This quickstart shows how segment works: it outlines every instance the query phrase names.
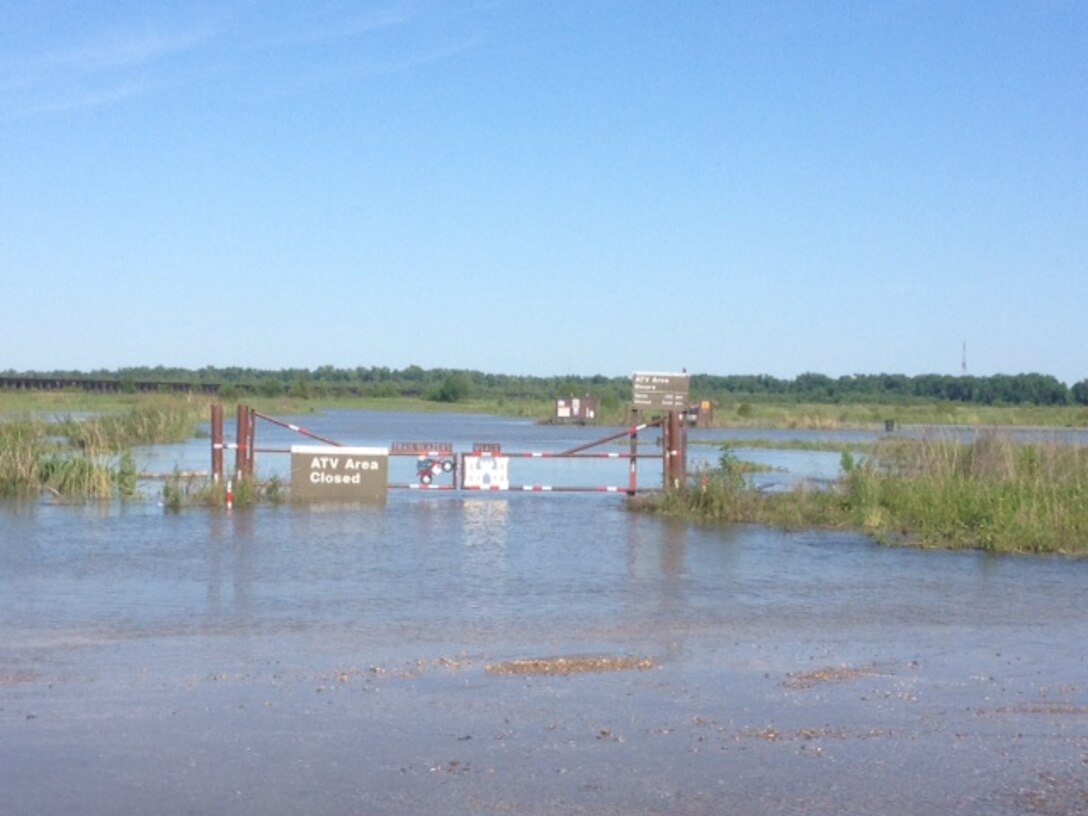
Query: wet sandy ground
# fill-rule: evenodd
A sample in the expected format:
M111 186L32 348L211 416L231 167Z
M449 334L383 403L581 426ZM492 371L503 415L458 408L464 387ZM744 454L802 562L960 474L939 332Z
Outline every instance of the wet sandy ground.
M852 626L848 635L781 630L770 623L739 632L692 625L681 631L525 633L548 648L606 646L605 650L535 653L531 643L472 632L454 653L435 643L370 642L351 628L235 634L196 630L146 637L107 632L73 642L21 643L6 652L26 658L0 676L0 814L572 813L753 814L871 813L1088 814L1088 694L1083 656L1067 653L1038 658L1070 632L1040 631L1022 640L1001 632L999 649L959 631L932 631L921 650L902 642L884 643L885 626Z

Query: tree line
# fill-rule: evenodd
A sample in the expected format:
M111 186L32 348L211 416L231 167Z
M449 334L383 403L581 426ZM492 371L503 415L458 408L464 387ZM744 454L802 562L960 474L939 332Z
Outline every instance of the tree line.
M341 368L325 365L314 369L292 368L270 370L241 367L206 367L195 369L167 367L127 367L114 370L29 372L7 371L0 375L0 384L35 380L50 381L116 383L120 390L145 390L145 385L184 386L230 398L256 393L263 396L417 398L453 403L471 399L521 400L548 400L568 396L593 396L606 409L631 401L631 377L569 375L552 377L494 374L471 370L438 368L425 369L413 364L401 370L378 366ZM762 375L691 374L691 399L708 399L725 404L736 399L785 402L836 403L853 402L906 403L937 400L988 405L1088 405L1088 378L1069 386L1052 376L1035 373L982 376L876 374L833 377L809 371L791 379Z
M1001 374L982 377L929 374L913 376L898 374L852 375L835 378L816 373L804 373L791 380L764 376L727 376L697 375L692 377L692 390L699 388L714 393L724 392L741 395L764 396L804 402L828 403L877 401L888 403L935 400L992 405L1030 404L1039 405L1088 404L1088 380L1083 380L1070 387L1052 376L1034 373L1007 375Z

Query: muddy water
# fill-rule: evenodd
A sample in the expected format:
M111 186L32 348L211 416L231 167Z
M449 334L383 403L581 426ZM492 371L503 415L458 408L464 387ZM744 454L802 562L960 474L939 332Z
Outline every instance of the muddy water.
M398 492L382 507L266 508L243 512L166 514L154 501L101 508L4 506L0 518L0 814L717 813L1063 814L1088 812L1088 562L885 549L854 535L741 528L707 530L627 513L620 497L605 495L466 495ZM555 674L488 671L513 660L613 657L619 670Z

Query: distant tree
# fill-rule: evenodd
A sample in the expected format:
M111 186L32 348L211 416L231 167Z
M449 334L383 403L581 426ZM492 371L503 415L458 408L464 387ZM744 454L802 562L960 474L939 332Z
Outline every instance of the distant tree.
M1021 376L1024 382L1023 388L1026 399L1038 405L1067 405L1071 397L1069 391L1065 384L1050 375L1033 373Z
M1074 402L1080 405L1088 405L1088 379L1077 382L1071 387L1071 395Z
M794 389L796 394L801 397L811 399L818 399L832 397L835 392L835 382L828 376L812 372L807 372L798 376L794 381Z
M311 396L311 387L309 382L306 378L298 377L292 384L289 390L289 395L294 398L307 399Z
M434 399L440 402L452 403L459 402L467 398L471 389L470 381L464 373L452 373L447 375L435 394Z
M909 392L910 386L909 379L904 375L891 375L885 374L880 376L881 382L881 386L884 392L892 394L904 394Z
M261 393L266 397L272 398L281 396L284 391L284 385L279 379L273 378L268 378L261 381L259 388Z
M578 378L571 377L567 377L558 383L555 389L555 396L559 397L576 396L580 396L586 392L582 383Z

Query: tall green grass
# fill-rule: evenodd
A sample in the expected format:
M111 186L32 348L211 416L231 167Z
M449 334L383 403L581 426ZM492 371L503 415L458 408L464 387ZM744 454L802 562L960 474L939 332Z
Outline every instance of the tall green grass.
M1088 427L1088 406L983 405L945 401L898 403L797 403L766 398L723 400L715 410L715 427L821 429L882 427L889 419L900 425L950 425L964 427L990 426Z
M85 450L118 451L137 446L180 442L192 437L196 424L206 416L206 405L174 398L139 403L122 411L99 414L86 419L66 418L58 424L56 432L67 437L72 446Z
M48 493L62 499L85 499L132 495L135 491L135 466L129 454L111 458L106 453L95 449L72 449L54 435L55 430L50 424L35 418L21 418L0 423L0 498L26 498Z
M162 493L163 505L169 512L178 512L187 507L197 506L221 508L227 506L227 485L222 482L214 483L176 472L164 482ZM278 505L287 501L287 487L276 475L267 480L241 479L233 483L233 506L240 508L264 504Z
M885 539L905 534L921 545L972 548L998 552L1037 552L1088 554L1088 455L1081 446L1055 443L1021 443L990 431L969 445L939 438L918 441L886 440L877 446L862 466L853 469L842 478L843 514L854 525Z
M0 421L0 498L31 497L47 493L64 500L78 500L133 496L136 492L138 476L131 450L135 446L182 441L191 437L204 407L178 399L140 403L123 411L98 415L83 419L66 418L52 423L35 416L26 416Z
M698 476L687 489L632 502L635 508L712 522L749 522L784 527L827 527L860 530L886 543L906 543L924 547L969 548L995 552L1042 553L1088 555L1088 453L1081 446L1052 443L1025 443L990 431L969 444L938 437L917 440L889 438L873 446L859 465L848 452L843 455L843 476L832 489L799 488L785 493L765 493L751 488L726 459L716 470Z
M42 489L40 464L50 454L45 422L28 418L20 418L0 423L0 497L19 497L38 492Z

